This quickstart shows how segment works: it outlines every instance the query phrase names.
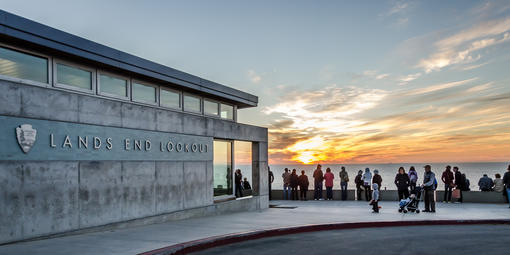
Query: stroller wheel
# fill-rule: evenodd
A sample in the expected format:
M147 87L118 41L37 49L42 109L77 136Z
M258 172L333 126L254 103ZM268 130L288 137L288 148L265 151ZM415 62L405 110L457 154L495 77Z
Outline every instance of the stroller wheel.
M399 211L400 214L402 211L402 209L397 210Z
M403 210L404 214L405 213L409 212L407 210Z
M420 212L419 208L417 211L416 209L416 213L420 213Z

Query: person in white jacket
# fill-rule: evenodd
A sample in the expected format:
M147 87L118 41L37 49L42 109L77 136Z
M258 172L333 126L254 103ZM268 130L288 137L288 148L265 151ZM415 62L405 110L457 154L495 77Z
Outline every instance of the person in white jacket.
M366 201L370 201L372 198L371 187L372 175L369 168L367 168L366 167L365 172L362 177L364 184L365 193Z

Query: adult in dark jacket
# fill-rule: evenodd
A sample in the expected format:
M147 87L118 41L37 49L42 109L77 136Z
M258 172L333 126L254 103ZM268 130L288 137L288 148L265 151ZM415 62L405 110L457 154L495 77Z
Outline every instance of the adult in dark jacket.
M242 176L240 168L235 171L235 179L234 177L235 183L235 196L238 197L243 197L242 188Z
M507 197L509 201L509 205L510 203L510 165L509 165L506 172L503 177L503 183L505 186L507 194Z
M489 191L493 191L492 186L493 188L494 183L492 179L487 176L489 175L485 174L484 174L482 178L481 177L478 183L479 187L480 190L485 192Z
M291 199L294 200L298 200L298 189L297 191L298 183L298 177L296 173L296 169L293 169L291 174L290 177L290 183L289 185L291 189Z
M445 189L443 202L451 202L452 192L453 187L454 185L453 180L454 182L454 175L452 171L451 170L451 166L447 165L445 170L442 174L441 180L442 180L445 186Z
M382 186L382 178L380 174L379 176L379 172L376 168L374 171L374 175L372 181L372 183L377 183L378 185L378 190L380 190Z
M405 173L405 171L404 167L400 167L397 174L395 178L395 184L397 187L398 192L399 200L405 199L405 198L409 197L409 188L410 180L408 174Z
M459 189L460 195L457 202L463 203L463 197L462 190L464 190L465 182L465 181L462 176L462 174L459 170L457 166L456 165L453 169L454 173L454 180L455 188L458 189Z
M364 171L360 170L359 169L358 174L355 178L356 190L356 198L358 201L361 200L361 196L363 184L364 184L362 176L363 172Z
M300 189L300 200L304 200L305 201L307 200L306 195L309 185L308 177L305 175L305 171L301 171L301 175L298 178L298 185Z

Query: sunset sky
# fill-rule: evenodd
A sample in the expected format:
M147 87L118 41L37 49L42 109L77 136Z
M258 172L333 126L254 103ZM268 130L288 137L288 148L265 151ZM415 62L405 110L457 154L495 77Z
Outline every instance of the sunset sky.
M162 64L260 96L259 107L239 111L239 122L269 127L270 163L369 163L509 161L510 155L510 1L199 1L0 1L2 9Z

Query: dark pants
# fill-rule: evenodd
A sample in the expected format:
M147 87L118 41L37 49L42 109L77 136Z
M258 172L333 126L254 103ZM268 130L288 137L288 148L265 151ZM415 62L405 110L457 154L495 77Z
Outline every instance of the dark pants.
M307 192L307 188L300 188L300 199L303 200L307 200L306 197Z
M425 190L425 195L424 199L425 205L425 211L435 211L434 191L435 190Z
M235 186L235 196L238 197L243 197L242 189L241 184L242 183L236 183Z
M372 208L374 212L379 212L378 201L376 200L372 202L372 206L373 206Z
M323 185L323 183L321 182L319 183L315 183L314 186L314 199L322 199Z
M410 191L414 191L416 188L416 183L412 183L411 181L410 186Z
M333 197L333 193L332 188L334 187L326 187L326 191L327 199L332 199Z
M409 190L407 189L401 189L403 190L398 190L399 201L400 200L404 199L408 197L409 197Z
M343 200L347 200L347 187L348 183L346 182L342 182L340 183L341 191L341 199Z
M357 195L356 197L358 201L361 200L361 196L362 192L361 186L357 186L356 189L356 195Z
M452 194L452 190L453 186L449 184L445 184L444 200L443 201L447 202L451 202Z
M463 201L463 193L461 189L459 189L460 193L460 197L458 198L458 202L462 203Z
M372 199L371 188L369 185L368 186L364 186L365 191L365 195L366 201L370 201Z
M273 200L272 199L271 192L272 194L271 189L271 185L270 181L268 185L269 195L269 200Z
M297 186L295 187L291 187L291 199L294 200L298 200L298 191Z

